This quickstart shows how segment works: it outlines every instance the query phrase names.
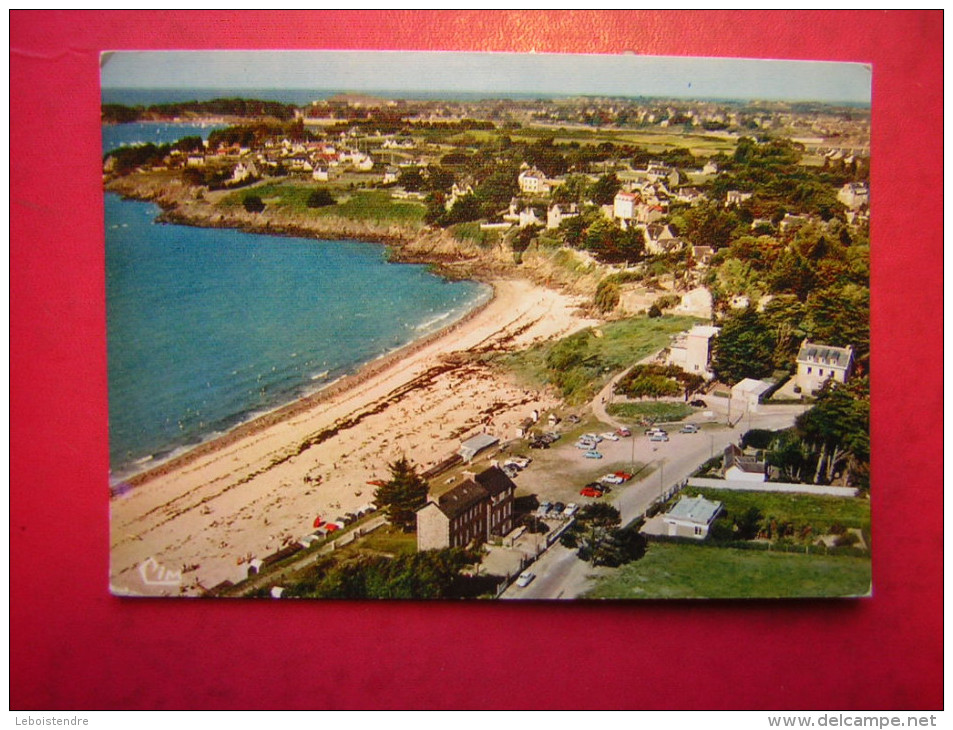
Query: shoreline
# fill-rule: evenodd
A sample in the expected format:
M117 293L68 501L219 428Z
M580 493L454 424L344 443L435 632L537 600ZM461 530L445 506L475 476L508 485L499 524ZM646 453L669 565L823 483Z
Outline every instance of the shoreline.
M314 392L299 397L238 423L223 433L210 437L191 446L183 446L185 451L168 457L156 465L130 474L117 480L111 490L111 500L123 496L127 490L139 487L174 470L182 468L202 457L213 453L238 441L307 411L316 406L344 394L378 375L408 357L446 337L476 317L496 300L497 284L491 281L480 281L491 288L488 297L454 321L437 330L362 364L352 373L343 376Z

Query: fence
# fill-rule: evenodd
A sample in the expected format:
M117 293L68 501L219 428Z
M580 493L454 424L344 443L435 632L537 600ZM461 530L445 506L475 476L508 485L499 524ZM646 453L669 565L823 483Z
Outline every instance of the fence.
M751 482L743 481L693 477L688 480L688 486L739 491L775 492L780 493L798 493L842 497L856 497L858 490L854 488L775 482Z

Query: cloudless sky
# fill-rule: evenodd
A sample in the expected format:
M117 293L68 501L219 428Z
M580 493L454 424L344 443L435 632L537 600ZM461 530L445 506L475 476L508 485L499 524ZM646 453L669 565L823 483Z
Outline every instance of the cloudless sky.
M401 92L538 93L547 95L648 96L697 98L834 101L870 103L871 69L865 64L806 61L779 61L715 58L648 57L633 55L526 54L500 53L323 51L152 51L106 53L101 60L101 78L104 89L135 88L312 89L316 91Z

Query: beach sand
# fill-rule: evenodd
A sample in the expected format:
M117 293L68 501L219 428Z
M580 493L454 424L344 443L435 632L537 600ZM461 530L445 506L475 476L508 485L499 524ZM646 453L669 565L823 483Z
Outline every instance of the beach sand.
M555 393L529 389L467 356L490 350L515 350L596 324L577 314L580 300L517 278L494 280L495 297L483 309L439 335L375 364L321 396L303 400L233 432L159 468L129 480L130 487L111 498L111 588L118 595L197 595L226 579L236 582L246 576L248 559L264 557L310 533L315 516L332 519L372 501L375 488L367 481L389 477L387 464L404 455L422 471L455 453L461 440L484 430L504 440L516 437L517 425L535 409L545 411L560 404ZM167 571L184 571L180 585L143 581L138 568L150 559Z

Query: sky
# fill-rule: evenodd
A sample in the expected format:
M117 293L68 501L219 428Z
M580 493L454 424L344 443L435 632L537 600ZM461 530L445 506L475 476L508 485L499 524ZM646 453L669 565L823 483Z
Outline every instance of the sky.
M323 91L410 93L414 91L559 95L644 96L704 99L743 99L870 103L871 67L856 63L607 55L428 52L305 51L151 51L104 53L101 59L101 78L103 89L142 88L305 89Z

